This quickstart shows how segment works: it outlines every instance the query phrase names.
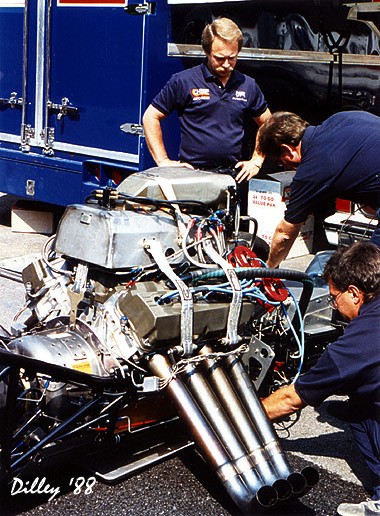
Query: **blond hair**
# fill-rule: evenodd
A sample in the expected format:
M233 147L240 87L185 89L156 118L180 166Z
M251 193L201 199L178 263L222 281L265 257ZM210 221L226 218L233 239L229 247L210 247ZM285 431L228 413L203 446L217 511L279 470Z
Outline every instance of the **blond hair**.
M210 53L213 41L217 37L225 41L230 42L237 42L239 51L241 50L243 42L243 34L239 28L231 19L227 18L219 18L214 20L211 24L208 24L204 29L202 33L202 48L206 53Z

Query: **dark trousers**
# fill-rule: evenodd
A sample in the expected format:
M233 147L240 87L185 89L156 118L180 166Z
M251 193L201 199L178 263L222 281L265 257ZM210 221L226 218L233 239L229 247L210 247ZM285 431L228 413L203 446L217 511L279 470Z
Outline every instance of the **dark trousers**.
M355 440L365 459L365 461L371 473L373 489L372 498L374 500L380 500L380 422L372 419L367 419L360 422L350 422L351 429L353 433Z

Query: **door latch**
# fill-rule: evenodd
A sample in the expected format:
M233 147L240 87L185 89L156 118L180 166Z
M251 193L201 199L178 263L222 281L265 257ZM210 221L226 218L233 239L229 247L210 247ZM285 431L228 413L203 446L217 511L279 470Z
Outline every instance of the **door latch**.
M28 124L23 126L22 125L21 138L21 148L22 152L26 152L24 153L30 152L31 148L30 141L34 138L35 134L35 129L30 126L32 125Z
M76 107L69 105L69 99L65 97L63 97L61 101L61 104L54 103L50 100L47 102L47 106L50 111L57 112L57 119L60 120L66 115L71 116L75 116L79 113L79 109Z
M124 133L140 136L144 136L144 130L142 125L141 124L133 123L125 123L120 126L121 131L126 132Z
M17 92L12 92L10 95L9 99L4 98L0 98L0 107L1 105L5 106L9 106L11 109L15 109L17 107L21 107L23 104L23 99L21 98L17 98Z

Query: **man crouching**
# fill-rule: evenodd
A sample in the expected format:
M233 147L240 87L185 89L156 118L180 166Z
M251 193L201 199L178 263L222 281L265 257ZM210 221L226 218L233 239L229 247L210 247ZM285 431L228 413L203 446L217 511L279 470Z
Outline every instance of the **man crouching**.
M314 367L297 379L295 383L281 388L262 401L270 420L274 420L293 413L308 405L317 406L331 395L345 395L349 397L350 426L357 444L371 473L373 490L372 500L354 504L345 503L338 506L337 512L342 516L376 514L380 514L380 276L380 249L372 243L356 243L350 247L340 249L334 253L325 266L324 277L329 286L330 294L328 301L331 307L337 310L349 323L343 335L336 341L328 346Z

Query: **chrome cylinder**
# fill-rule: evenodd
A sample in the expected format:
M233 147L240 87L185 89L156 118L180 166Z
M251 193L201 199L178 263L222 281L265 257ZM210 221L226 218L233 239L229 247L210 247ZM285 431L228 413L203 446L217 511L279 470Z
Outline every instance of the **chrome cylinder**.
M192 365L188 365L183 376L185 382L213 429L224 446L236 469L251 492L256 494L257 501L264 506L273 506L277 501L278 496L276 491L273 487L265 486L237 433L233 427L222 406L198 367Z
M231 355L223 359L226 365L226 369L239 396L243 403L245 408L255 424L256 430L265 449L276 472L279 477L287 479L291 483L294 494L302 494L310 481L314 482L315 476L311 471L307 471L307 475L310 480L303 474L293 472L281 447L276 433L272 425L269 421L266 413L251 381L241 362L239 357L235 355Z
M170 398L176 407L178 414L187 426L203 456L215 472L236 505L245 512L249 512L255 502L255 494L250 492L240 477L215 433L210 427L206 419L198 407L189 391L179 378L172 378L166 387L165 392ZM151 357L149 362L149 366L152 372L157 376L165 380L171 376L171 372L170 365L166 357L156 354Z
M287 479L280 476L273 467L271 463L257 431L254 417L250 417L238 396L224 370L217 360L209 358L201 361L206 371L207 378L221 403L226 413L232 422L247 450L251 459L255 465L257 471L265 484L274 486L280 499L287 499L292 493L292 489ZM212 353L211 349L206 346L200 351L200 355L206 355Z

